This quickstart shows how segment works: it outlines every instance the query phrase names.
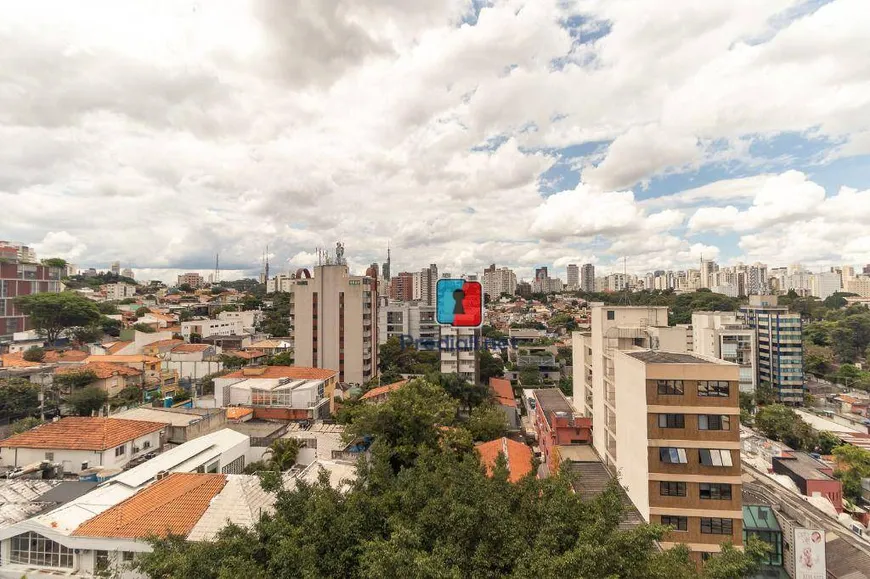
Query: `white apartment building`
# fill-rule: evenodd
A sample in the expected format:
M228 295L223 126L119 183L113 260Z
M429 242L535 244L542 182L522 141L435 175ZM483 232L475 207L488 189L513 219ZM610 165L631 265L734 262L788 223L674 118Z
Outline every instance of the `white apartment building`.
M136 293L136 285L120 282L113 284L107 284L104 288L107 300L115 301L124 299L134 297Z
M440 326L440 348L441 372L446 374L457 373L466 380L475 384L479 382L479 362L477 354L477 350L481 337L480 330L475 328L458 328L447 326Z
M350 275L346 264L315 265L313 277L299 277L289 280L283 290L291 294L291 315L293 319L294 355L296 365L334 370L339 373L339 382L363 384L374 376L377 368L377 293L375 281L371 277Z
M437 300L436 289L438 278L439 280L438 268L436 264L430 264L429 268L423 268L419 274L419 292L416 292L417 282L417 277L414 278L415 293L419 294L419 300L426 305L435 305Z
M261 310L249 310L247 311L221 311L217 316L218 320L230 322L240 322L243 333L254 333L257 325L262 316Z
M580 272L579 267L575 264L568 264L566 270L566 282L568 289L573 290L579 289L580 283Z
M839 273L831 272L821 272L813 275L811 281L811 294L823 300L835 293L842 291L842 281Z
M506 293L513 296L516 292L517 282L517 278L513 270L506 268L499 268L497 269L484 271L482 285L485 294L489 295L491 300L496 300L501 294Z
M187 284L194 288L201 287L204 283L204 279L200 274L196 273L186 273L177 276L177 285L182 285Z
M862 276L854 276L847 280L845 284L846 293L854 293L862 297L870 297L870 276L860 275Z
M563 287L562 281L557 278L551 278L545 277L543 278L538 278L533 280L531 284L533 293L558 293L562 291Z
M243 328L240 320L206 319L186 321L181 323L181 334L186 341L189 341L192 334L196 334L203 339L212 336L225 336L238 335L243 333Z
M694 312L692 318L693 344L694 352L704 356L716 358L739 365L739 387L741 392L755 393L757 378L756 355L756 332L745 325L735 312Z
M580 282L581 290L588 293L595 291L596 280L595 275L595 268L593 264L587 263L582 266Z
M383 303L378 309L378 343L383 344L390 338L396 337L400 339L409 337L416 342L420 340L431 340L435 343L440 338L439 325L436 320L436 306L412 302L394 302Z

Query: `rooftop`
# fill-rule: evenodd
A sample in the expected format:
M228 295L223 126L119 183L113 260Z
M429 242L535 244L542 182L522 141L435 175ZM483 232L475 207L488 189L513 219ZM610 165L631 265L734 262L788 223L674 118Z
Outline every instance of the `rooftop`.
M57 369L54 373L59 375L76 374L87 372L91 372L95 374L97 378L103 380L116 375L129 376L138 376L142 374L142 371L121 364L91 361L80 365L72 365Z
M803 452L790 451L782 453L782 456L773 458L774 461L779 463L792 472L796 474L805 480L835 480L820 469L830 469L831 467Z
M173 534L187 536L209 507L213 498L220 493L226 483L226 476L221 474L172 473L129 498L106 510L79 526L71 535L85 536L140 539L152 534L162 536Z
M217 532L226 526L228 522L248 528L253 527L263 512L270 512L278 495L263 490L259 477L252 475L226 475L226 483L222 490L213 498L205 511L187 535L187 539L193 541L204 541L213 539Z
M476 447L482 462L486 466L488 474L491 476L499 454L504 454L507 461L507 467L509 472L508 481L517 482L532 471L532 461L533 457L531 449L525 444L503 437L492 441L479 444Z
M228 350L224 352L225 355L233 357L236 357L247 360L251 360L257 358L265 357L266 353L262 350L250 349L245 350Z
M579 462L567 461L567 468L576 478L571 482L575 492L585 500L591 500L603 493L611 484L618 484L603 463L599 461L589 461ZM631 501L623 487L619 486L620 497L623 507L618 526L620 530L630 530L644 523L644 519L636 507Z
M272 379L289 378L299 380L322 380L331 378L337 375L337 371L320 368L301 367L291 366L251 366L235 371L220 378L233 378L237 379L252 378Z
M394 383L374 388L362 395L360 399L363 400L371 399L390 392L397 390L406 384L409 380L405 379Z
M137 420L159 422L168 424L175 427L185 427L191 424L202 420L203 416L196 414L172 411L160 408L144 407L138 407L112 415L116 418L128 420Z
M50 422L4 440L0 441L0 448L23 448L85 450L103 451L145 435L166 428L166 423L98 417L67 417L55 422Z
M509 380L501 378L491 378L489 382L489 386L493 393L495 399L498 404L511 407L516 407L516 403L511 384Z
M549 425L551 413L565 413L570 416L573 416L574 411L572 406L560 389L554 387L550 388L538 389L532 390L537 401L537 407L541 409L546 419Z
M104 343L103 345L108 353L111 355L125 348L133 343L132 341L117 341L109 343Z
M110 355L93 355L88 357L84 362L98 362L121 363L127 364L130 363L159 363L161 360L155 357L143 355Z
M214 346L210 344L195 344L181 343L170 350L174 353L193 353L202 352Z
M766 531L782 531L778 523L771 507L763 505L743 505L743 526L744 530Z
M627 355L648 364L711 364L716 363L711 360L706 358L691 354L649 350L633 351L626 352Z
M46 352L42 362L49 363L76 362L82 362L89 357L89 353L78 350L68 350L64 351L50 350Z

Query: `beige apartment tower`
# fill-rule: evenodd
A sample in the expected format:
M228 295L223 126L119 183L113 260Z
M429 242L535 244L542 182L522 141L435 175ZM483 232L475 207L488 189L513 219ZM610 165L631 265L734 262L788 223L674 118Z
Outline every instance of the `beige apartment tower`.
M366 276L354 276L349 274L347 266L343 264L315 265L313 277L298 277L287 282L285 290L291 293L295 363L300 366L324 368L337 371L339 382L363 384L375 375L377 366L377 299L375 280Z

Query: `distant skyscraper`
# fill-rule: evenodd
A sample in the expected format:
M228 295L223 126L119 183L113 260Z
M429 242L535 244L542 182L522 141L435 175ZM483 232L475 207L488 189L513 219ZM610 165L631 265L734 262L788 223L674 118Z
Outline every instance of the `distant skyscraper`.
M548 270L547 266L543 266L539 268L536 268L535 273L535 279L539 280L548 279Z
M595 291L595 268L593 264L586 263L581 267L581 276L580 287L582 291L590 293Z
M384 263L382 269L383 280L384 279L388 281L391 279L391 264L390 249L388 246L387 255L387 259Z
M868 264L863 267L863 274L866 275L870 275L870 264Z
M134 274L133 270L129 268L126 268L122 270L122 275L129 278L133 279L134 278Z
M121 262L115 261L111 263L110 268L111 273L115 275L120 275L121 270L120 263Z
M436 301L436 287L439 277L437 264L432 263L429 267L422 270L419 275L420 283L419 298L421 302L427 305L435 305Z
M567 284L568 288L573 290L579 288L580 281L580 277L579 268L576 264L569 264L567 267Z
M379 279L379 266L377 262L373 262L366 271L366 276L371 277L374 279Z
M414 292L413 283L414 274L409 272L402 272L392 279L390 286L390 298L394 300L405 301L412 301Z
M484 293L492 299L497 299L501 294L506 293L513 296L516 292L517 284L516 276L512 270L508 268L504 268L492 269L488 268L484 272L482 281Z

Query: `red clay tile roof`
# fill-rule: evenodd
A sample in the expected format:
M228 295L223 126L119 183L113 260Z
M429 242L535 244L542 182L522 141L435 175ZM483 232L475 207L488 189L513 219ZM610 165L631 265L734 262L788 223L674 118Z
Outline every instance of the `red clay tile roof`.
M387 385L374 388L366 392L360 399L362 400L371 399L384 394L397 390L406 384L409 381L406 379Z
M525 444L512 440L503 438L488 442L479 444L476 448L484 465L491 477L499 453L505 455L509 472L508 481L516 482L532 471L532 450Z
M226 416L228 420L237 420L243 418L243 417L253 413L253 408L237 407L230 407L226 409Z
M99 362L120 363L124 364L133 363L141 364L142 363L157 363L161 361L160 358L143 355L91 355L84 362Z
M300 380L307 379L325 380L335 376L338 373L334 370L319 368L288 366L255 366L253 367L247 367L223 376L222 378L254 378L269 379L288 378Z
M21 368L36 367L42 365L38 362L31 362L23 359L23 353L19 352L18 353L4 354L0 355L0 360L2 363L0 366L8 368Z
M195 353L204 351L209 348L214 347L210 344L194 344L182 343L172 349L172 352L179 353Z
M113 354L119 351L133 343L132 341L119 341L114 343L110 346L107 349L108 354Z
M90 353L79 350L58 351L52 350L45 353L44 361L49 363L66 362L80 362L89 357Z
M144 347L145 349L152 348L167 348L171 349L179 345L184 343L184 341L180 339L166 339L153 342Z
M208 508L213 498L219 494L226 484L226 476L221 474L181 473L172 473L111 508L80 525L71 535L78 536L142 539L152 534L164 537L170 534L185 536L189 534Z
M223 351L224 355L238 357L244 359L249 360L266 356L266 353L260 350L248 350L244 351L236 350Z
M510 380L499 378L490 378L489 386L497 403L504 406L516 407L516 402Z
M98 379L107 379L114 375L131 376L138 376L143 373L141 371L121 364L117 364L102 362L89 362L84 364L60 368L55 371L55 374L74 374L84 372L92 372L96 375Z
M0 447L17 448L84 450L101 451L116 447L125 442L165 428L166 424L154 422L98 417L68 417L55 422L50 422L25 432L0 441Z

